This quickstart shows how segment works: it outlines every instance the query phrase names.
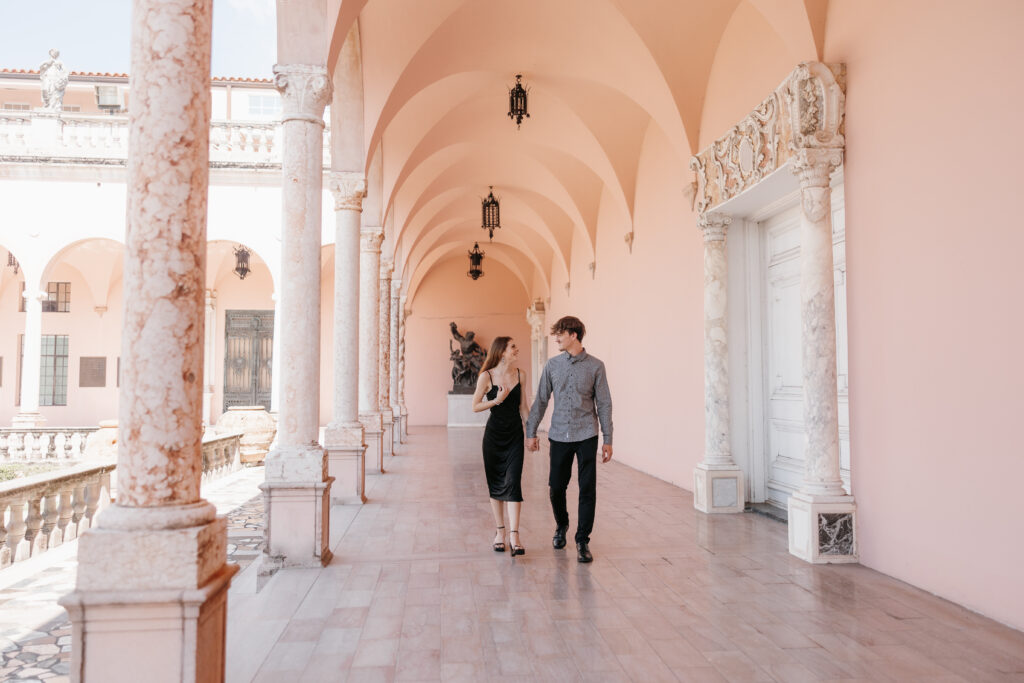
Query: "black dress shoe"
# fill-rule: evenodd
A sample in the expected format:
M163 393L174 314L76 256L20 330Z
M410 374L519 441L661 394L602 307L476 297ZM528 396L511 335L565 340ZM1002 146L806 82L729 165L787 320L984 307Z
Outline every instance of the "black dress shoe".
M576 543L578 554L578 561L581 563L589 563L593 561L593 557L586 542Z
M554 535L552 541L553 548L558 549L563 549L566 545L566 534L568 527L557 527Z

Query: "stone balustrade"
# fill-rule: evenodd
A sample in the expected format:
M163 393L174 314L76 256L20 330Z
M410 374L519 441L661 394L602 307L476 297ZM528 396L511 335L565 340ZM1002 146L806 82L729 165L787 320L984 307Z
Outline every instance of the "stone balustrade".
M0 117L0 158L15 158L20 161L59 159L63 162L97 163L119 165L128 157L128 116L100 116L64 113L59 116L38 112L1 112ZM210 132L210 163L217 166L276 165L281 164L281 123L272 122L212 121ZM324 130L324 167L330 167L329 130Z
M27 559L75 539L92 526L97 513L110 503L111 473L116 467L115 463L77 465L57 472L45 473L0 483L0 569Z
M231 433L204 436L202 442L202 458L203 466L202 483L204 484L211 480L238 470L242 466L240 457L242 433Z
M57 428L0 428L0 464L37 462L46 461L65 461L69 462L81 460L85 454L87 437L92 433L97 431L97 427L61 427Z

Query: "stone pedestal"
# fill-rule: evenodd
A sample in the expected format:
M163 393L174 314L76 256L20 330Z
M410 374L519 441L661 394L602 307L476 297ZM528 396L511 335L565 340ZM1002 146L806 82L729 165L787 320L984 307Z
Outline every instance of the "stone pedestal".
M856 506L852 496L838 496L832 497L812 496L799 492L790 496L788 510L789 549L792 554L810 563L854 563L858 561L858 551L856 543Z
M448 427L484 427L490 415L489 411L475 413L472 409L472 402L473 396L469 394L447 394L448 406Z
M382 431L382 448L385 455L395 456L395 451L394 446L396 442L393 437L394 431L394 419L392 411L389 408L381 411Z
M371 474L385 474L383 459L384 455L383 444L384 429L382 416L379 412L359 414L359 419L364 429L364 442L366 446L365 456L367 463L367 469Z
M333 480L331 499L331 504L361 504L366 502L365 489L365 453L367 448L364 442L364 432L362 423L337 425L332 423L325 430L324 442L328 455L328 474Z
M707 513L726 513L743 512L745 506L744 497L744 480L742 471L737 467L717 467L701 462L694 470L694 507L700 511Z

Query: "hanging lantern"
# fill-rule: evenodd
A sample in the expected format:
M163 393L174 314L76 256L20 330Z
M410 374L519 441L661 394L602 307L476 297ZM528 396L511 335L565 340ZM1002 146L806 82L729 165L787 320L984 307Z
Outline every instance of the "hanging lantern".
M7 265L13 269L15 275L17 275L20 267L19 263L12 253L8 252L8 260Z
M490 186L490 191L488 196L482 200L482 223L481 227L489 232L489 239L493 240L494 230L500 228L500 205L498 200L493 194L493 186Z
M244 280L245 278L251 271L249 264L250 262L250 251L243 246L239 246L234 249L234 253L236 258L236 265L233 272L241 279Z
M481 265L485 253L479 249L479 244L475 242L473 250L468 252L470 260L470 268L467 274L470 277L475 281L484 275Z
M527 108L528 90L522 86L521 81L522 75L517 73L515 86L509 90L509 109L508 114L509 118L515 120L518 129L524 117L529 119L530 115Z

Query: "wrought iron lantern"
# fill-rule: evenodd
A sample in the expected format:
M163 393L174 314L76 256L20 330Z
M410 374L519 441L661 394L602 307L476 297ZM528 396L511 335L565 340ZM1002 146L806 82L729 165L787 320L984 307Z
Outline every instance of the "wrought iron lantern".
M467 274L470 277L475 281L484 275L481 265L485 253L479 249L478 243L474 243L474 247L473 250L468 252L470 261L470 268Z
M493 186L490 186L490 191L488 196L482 200L482 228L488 231L490 240L493 240L494 229L500 229L500 207L499 200L493 195Z
M7 265L13 269L16 276L19 271L20 264L19 263L12 253L8 252L8 258Z
M520 126L523 118L529 118L527 103L528 97L528 90L523 87L521 83L522 74L516 74L516 85L509 90L509 108L508 115L510 119L514 119L517 125L517 130Z
M250 251L243 246L239 246L234 249L236 264L233 272L242 280L251 272L249 264L250 262Z

